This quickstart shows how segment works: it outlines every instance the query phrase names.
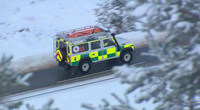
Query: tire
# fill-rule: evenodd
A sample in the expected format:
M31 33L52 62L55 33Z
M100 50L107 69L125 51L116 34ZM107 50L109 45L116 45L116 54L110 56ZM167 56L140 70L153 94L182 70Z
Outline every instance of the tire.
M91 62L88 60L85 60L81 61L81 62L78 66L79 71L82 73L88 73L90 71L91 67Z
M128 64L132 61L133 57L133 55L131 51L127 51L123 52L120 56L120 61L124 64Z

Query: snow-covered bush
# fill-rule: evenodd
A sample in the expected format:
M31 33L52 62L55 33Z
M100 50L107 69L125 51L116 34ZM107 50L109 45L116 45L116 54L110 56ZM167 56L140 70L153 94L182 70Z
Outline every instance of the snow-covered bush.
M31 73L24 75L20 74L13 70L10 66L12 58L13 57L7 57L4 55L3 55L0 61L0 89L1 87L0 92L0 103L1 103L2 99L1 98L5 96L6 95L8 95L13 87L20 86L28 86L29 84L29 83L25 81L31 76ZM0 104L0 109L1 110L1 109L5 110L9 110L20 107L20 105L23 103L19 102L17 103L5 104Z
M0 89L1 87L0 92L0 96L3 96L10 92L12 87L21 85L26 86L30 85L29 84L29 83L25 81L31 76L31 73L25 75L17 73L17 72L13 70L10 66L12 58L13 57L6 57L5 55L3 56L2 57L0 63Z
M140 91L135 100L139 103L146 101L152 100L157 105L155 109L158 110L200 110L199 102L200 98L200 53L200 0L110 0L101 4L97 12L99 18L98 22L107 27L111 27L115 28L118 33L123 32L128 32L126 30L132 27L134 22L136 25L136 30L145 32L148 36L147 37L149 44L150 50L144 55L156 56L160 61L159 65L156 65L148 67L131 67L126 66L120 67L115 67L116 75L121 77L121 83L130 85L126 92L127 94L131 93L136 90ZM164 41L160 43L154 40L156 33L164 32L168 34L167 35ZM115 19L118 17L109 17L110 13L114 10L118 10L120 12L124 12L127 14L118 14L121 19ZM121 25L118 27L117 23L122 23L127 16L134 18L132 21L128 21L123 24L130 24L132 26L126 25L124 29ZM113 20L116 22L107 22ZM108 20L105 20L106 15Z
M57 108L52 108L52 106L54 101L55 100L51 99L39 109L36 109L34 106L34 105L27 104L26 106L28 110L60 110Z
M113 105L113 104L109 102L105 99L102 100L104 104L102 105L98 105L100 106L96 107L90 104L82 104L82 108L83 107L89 110L135 110L137 109L133 108L129 102L129 100L127 96L125 95L126 100L124 100L120 98L115 94L113 92L112 96L118 101L118 104Z
M19 109L23 102L9 103L3 103L1 98L2 98L10 92L12 87L21 86L29 86L29 82L28 84L27 79L31 77L32 74L30 73L28 73L25 75L18 73L15 71L10 67L11 61L13 57L6 57L5 55L1 57L0 64L0 96L0 110L14 110ZM59 110L56 108L52 108L52 105L54 101L52 99L47 102L47 103L43 105L41 109L37 109L33 106L35 105L26 104L27 110Z
M129 1L127 0L106 0L105 2L101 3L98 4L99 8L97 9L95 9L95 13L98 18L98 20L97 20L100 24L109 29L117 34L124 32L126 32L133 31L134 29L134 22L133 22L135 18L134 16L130 16L128 11L125 5L127 4L125 3Z

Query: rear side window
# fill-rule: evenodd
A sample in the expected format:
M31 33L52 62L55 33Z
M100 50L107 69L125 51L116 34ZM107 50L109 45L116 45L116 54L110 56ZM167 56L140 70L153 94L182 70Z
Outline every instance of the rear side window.
M101 48L100 47L100 41L94 41L96 42L91 42L91 48L92 50L97 49Z
M73 54L79 53L82 52L88 51L88 43L84 43L86 44L75 45L77 46L72 46L72 50Z

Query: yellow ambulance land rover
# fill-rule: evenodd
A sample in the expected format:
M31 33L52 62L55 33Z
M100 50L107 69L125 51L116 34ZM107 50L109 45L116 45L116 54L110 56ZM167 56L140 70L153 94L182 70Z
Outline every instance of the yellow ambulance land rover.
M91 64L96 62L103 61L110 59L119 58L122 63L130 63L132 60L133 56L134 48L133 44L122 38L115 37L115 34L101 28L97 26L87 26L89 27L85 27L57 33L58 34L54 36L54 56L58 62L58 65L67 68L69 68L73 66L77 66L79 71L82 73L88 73L91 68Z

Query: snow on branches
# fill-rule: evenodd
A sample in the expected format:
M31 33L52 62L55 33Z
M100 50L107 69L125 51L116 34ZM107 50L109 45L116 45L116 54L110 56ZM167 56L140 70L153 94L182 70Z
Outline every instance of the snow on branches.
M10 66L12 58L13 57L7 57L4 55L3 55L0 61L0 89L1 87L0 92L0 104L2 100L1 98L8 94L9 92L10 94L10 92L13 87L20 86L28 86L29 84L29 83L25 81L32 75L30 73L25 75L20 74L13 70ZM0 110L2 109L5 110L9 110L17 108L19 108L22 103L20 102L16 102L18 103L2 104L0 106Z
M127 4L128 0L110 0L112 1L106 0L105 2L101 3L98 4L99 8L95 9L95 13L98 18L98 20L97 20L100 24L109 29L117 34L124 32L128 32L133 30L135 29L134 24L134 22L131 22L135 20L134 16L130 16L128 10L124 7L126 7L126 2Z
M100 106L96 107L90 104L82 104L82 108L83 107L89 110L136 110L136 109L132 107L129 103L129 100L127 96L125 95L126 100L124 100L118 97L116 94L112 93L112 95L118 102L118 104L114 104L114 105L106 100L107 99L103 99L102 102L105 104L101 105L98 105Z
M200 74L200 28L200 0L194 0L191 1L187 0L127 0L120 2L123 0L111 0L105 2L101 4L99 9L97 9L98 20L103 26L116 29L114 30L118 33L126 32L134 26L135 30L140 31L147 33L147 37L149 44L149 51L145 55L153 56L159 58L160 64L147 67L131 67L127 66L119 67L114 68L117 76L121 77L121 82L130 85L126 92L127 93L131 93L136 90L140 91L136 98L136 102L139 102L151 100L157 105L155 109L158 110L185 110L183 109L195 110L200 109L199 97L200 93ZM163 32L167 33L165 40L159 43L155 39L155 33L160 33ZM130 18L132 19L124 23L123 19ZM114 13L117 15L114 16L110 13ZM117 10L119 12L114 12L113 10ZM135 26L134 24L140 24Z
M31 73L25 74L25 75L17 73L17 72L13 70L10 66L12 58L13 57L6 57L5 55L3 56L2 57L0 63L0 88L1 86L0 92L0 96L4 96L5 95L10 91L12 87L16 86L20 86L20 85L24 86L28 86L30 84L27 82L26 81L29 77L30 79Z
M54 101L55 100L51 99L43 105L40 109L36 109L34 105L27 104L27 106L26 104L27 110L60 110L57 108L52 108L52 106L54 102Z

